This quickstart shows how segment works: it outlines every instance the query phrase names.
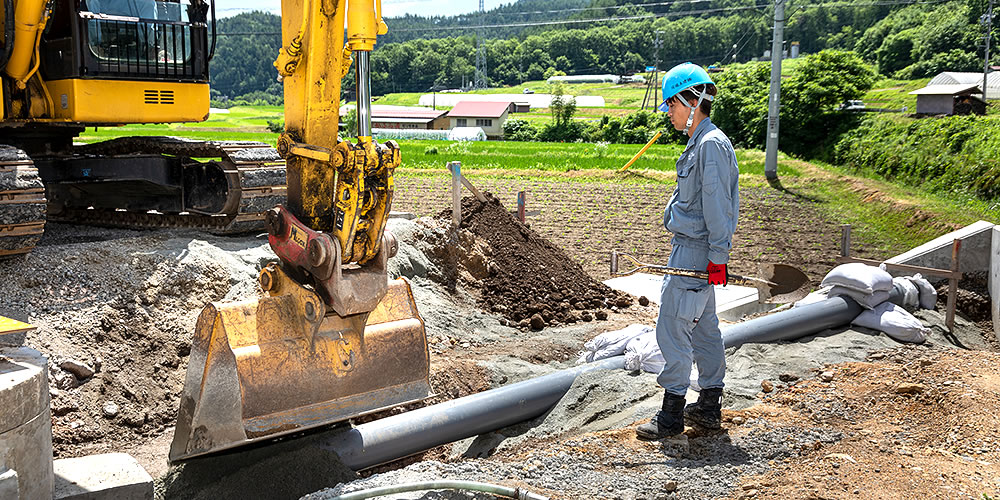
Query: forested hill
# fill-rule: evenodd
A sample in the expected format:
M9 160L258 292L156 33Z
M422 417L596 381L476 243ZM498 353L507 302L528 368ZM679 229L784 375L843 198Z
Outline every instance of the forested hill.
M529 24L533 25L486 28L485 44L490 86L500 86L541 79L556 73L627 73L641 70L655 61L654 33L661 30L660 67L688 61L704 64L748 61L770 48L773 11L770 7L752 7L754 0L682 0L624 4L621 0L523 0L482 14L430 18L407 16L387 19L390 35L399 31L402 43L383 36L372 55L372 81L375 94L402 91L424 92L434 87L458 87L474 75L477 31L448 29L453 27L504 24ZM944 71L975 71L982 67L981 28L976 21L986 9L987 0L894 0L890 1L854 0L821 3L817 0L799 0L789 5L785 39L799 42L802 53L814 53L827 48L854 50L886 76L918 78ZM212 64L213 95L233 98L253 92L280 97L280 87L272 64L280 44L280 21L278 16L257 12L220 20L218 48ZM585 18L594 20L570 24L550 22ZM633 19L605 20L609 17L629 17Z

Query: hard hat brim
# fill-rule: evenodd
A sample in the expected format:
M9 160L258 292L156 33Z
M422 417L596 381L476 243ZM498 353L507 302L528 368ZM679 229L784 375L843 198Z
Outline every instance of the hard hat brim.
M658 106L658 110L665 113L669 111L669 106L666 100Z

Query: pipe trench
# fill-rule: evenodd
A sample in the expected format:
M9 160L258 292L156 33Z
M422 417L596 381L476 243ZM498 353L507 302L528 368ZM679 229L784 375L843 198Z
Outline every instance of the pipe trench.
M559 371L513 384L363 424L327 439L323 446L336 452L344 464L354 470L361 470L421 452L445 444L496 430L543 415L565 395L578 375L596 370L624 369L624 355ZM722 329L725 347L734 347L747 343L761 343L796 339L848 324L864 310L853 299L841 296L764 316ZM890 301L899 304L904 294L896 287L891 293Z

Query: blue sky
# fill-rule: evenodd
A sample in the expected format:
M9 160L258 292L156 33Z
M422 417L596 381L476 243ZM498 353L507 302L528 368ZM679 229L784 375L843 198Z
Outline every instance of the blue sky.
M478 10L478 0L381 0L385 17L398 16L406 14L423 15L453 15L471 12ZM216 0L216 10L218 17L229 17L244 12L259 10L280 14L280 0ZM513 3L513 0L485 0L484 5L485 9L489 10L505 3Z

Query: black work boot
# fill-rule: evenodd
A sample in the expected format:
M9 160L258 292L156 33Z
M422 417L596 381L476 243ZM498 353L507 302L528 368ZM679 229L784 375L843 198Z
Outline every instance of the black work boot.
M715 430L721 428L721 399L723 390L719 388L702 389L700 393L697 402L687 405L684 409L684 418L687 423L695 427L699 427L703 429Z
M662 408L650 421L637 427L636 432L638 438L644 440L656 440L681 434L684 430L684 416L683 416L685 400L684 396L676 395L669 393L665 391Z

